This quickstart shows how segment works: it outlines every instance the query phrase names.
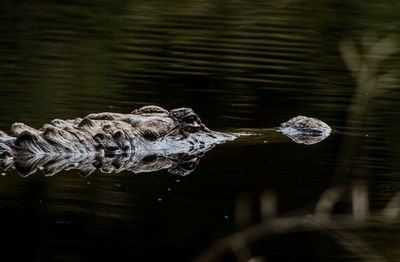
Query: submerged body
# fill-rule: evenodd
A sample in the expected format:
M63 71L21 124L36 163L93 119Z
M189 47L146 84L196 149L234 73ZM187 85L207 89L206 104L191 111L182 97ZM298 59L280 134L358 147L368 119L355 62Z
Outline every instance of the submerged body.
M0 161L3 167L13 166L18 163L27 166L42 167L49 163L60 162L56 167L78 167L84 163L86 169L95 162L101 167L106 162L115 167L114 171L122 168L131 170L135 172L144 172L158 170L163 166L173 167L176 173L182 172L186 174L190 168L183 169L177 164L188 163L197 163L199 156L218 144L233 140L241 134L229 134L213 131L207 128L191 108L180 108L169 111L157 106L145 106L129 114L109 113L90 114L84 118L65 120L55 119L38 130L21 123L12 124L10 135L0 131ZM281 128L277 130L288 136L296 142L311 144L318 142L328 136L331 130L327 125L318 119L303 117L296 117L281 125ZM149 159L152 167L148 171ZM291 135L295 135L297 142ZM302 141L297 138L303 136ZM286 132L289 128L291 132Z

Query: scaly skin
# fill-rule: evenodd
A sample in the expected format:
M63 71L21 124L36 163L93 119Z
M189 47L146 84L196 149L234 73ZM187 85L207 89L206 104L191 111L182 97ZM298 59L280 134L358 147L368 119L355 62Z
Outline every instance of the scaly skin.
M0 133L0 151L6 151L12 155L112 155L135 152L145 150L154 150L169 149L169 147L194 147L198 144L213 144L233 140L233 136L212 131L203 125L199 117L190 108L181 108L168 111L156 106L146 106L134 111L130 114L108 113L91 114L82 119L63 120L55 119L38 130L21 123L13 123L10 135Z
M136 173L166 169L175 174L186 175L192 171L203 154L218 144L233 140L241 134L228 134L212 131L206 127L191 108L180 108L169 111L157 106L145 106L129 114L109 113L90 114L84 118L65 120L55 119L38 130L21 123L12 124L10 135L0 131L0 163L5 169L12 167L28 175L39 169L44 169L48 175L54 174L64 169L76 168L86 173L90 173L97 168L101 168L105 172L118 172L122 170L129 170ZM281 125L279 131L288 136L296 142L308 144L312 144L322 140L330 133L330 127L316 118L296 117Z

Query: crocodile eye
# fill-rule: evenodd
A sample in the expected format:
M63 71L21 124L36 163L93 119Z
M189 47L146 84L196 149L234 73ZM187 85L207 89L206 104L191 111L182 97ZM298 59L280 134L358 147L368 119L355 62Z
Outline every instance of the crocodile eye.
M197 116L193 115L190 115L184 118L184 122L189 124L195 122L197 120Z

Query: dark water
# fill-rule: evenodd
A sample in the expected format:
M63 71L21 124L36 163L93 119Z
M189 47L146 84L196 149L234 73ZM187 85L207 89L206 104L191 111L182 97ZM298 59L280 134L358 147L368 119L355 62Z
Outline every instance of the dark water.
M169 109L183 106L193 108L207 126L216 130L235 130L239 128L265 128L274 127L296 115L308 115L324 120L337 131L318 145L306 146L290 142L258 141L248 138L218 146L203 156L194 172L183 178L165 171L137 174L126 172L106 174L97 171L84 179L73 169L48 177L38 173L23 178L10 169L0 176L0 199L1 255L6 251L22 261L191 261L204 252L212 243L261 220L260 197L265 192L274 192L278 203L278 217L304 216L313 213L322 193L337 185L367 189L368 195L356 195L355 199L369 203L371 216L378 214L400 190L400 124L400 94L396 81L387 85L378 82L379 95L363 94L363 116L353 117L351 106L358 85L346 66L338 47L343 39L353 40L361 53L369 51L363 45L376 42L389 36L392 46L399 46L399 1L196 1L3 1L0 5L0 129L7 131L13 122L23 122L37 128L56 117L62 119L80 117L90 113L107 111L127 113L143 105L156 104ZM399 261L400 232L398 209L396 218L390 225L374 219L360 227L347 229L355 238L346 238L356 249L347 248L324 230L298 230L267 235L249 244L251 256L262 256L270 261L359 261L367 258L373 261ZM377 57L382 59L377 75L393 70L395 81L400 65L399 52L386 57L383 50ZM353 215L350 189L335 207L334 213ZM220 258L228 261L242 261L229 250ZM391 201L397 209L400 201Z

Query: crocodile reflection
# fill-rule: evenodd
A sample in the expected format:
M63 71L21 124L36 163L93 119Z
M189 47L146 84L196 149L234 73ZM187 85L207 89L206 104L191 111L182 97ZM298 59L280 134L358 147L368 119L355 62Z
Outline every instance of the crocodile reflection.
M37 130L20 122L12 125L10 135L0 131L0 163L3 169L15 169L23 175L29 175L40 170L48 175L52 175L62 170L77 169L85 176L98 169L105 173L127 170L135 173L150 172L166 169L171 173L182 175L186 175L193 171L202 156L216 145L234 140L238 137L244 135L239 133L233 134L219 132L208 129L193 110L189 108L179 108L168 111L158 106L145 106L129 114L109 113L90 114L84 118L65 120L56 119ZM310 144L318 143L327 137L331 131L330 127L320 120L313 118L298 116L282 124L279 129L275 129L275 133L280 132L297 143Z
M3 165L3 169L14 169L23 176L27 176L37 172L41 172L48 177L64 170L77 170L83 178L98 170L103 173L118 173L124 171L129 171L135 173L156 172L154 171L166 170L173 174L184 176L192 172L196 167L201 158L205 152L192 155L183 153L180 154L168 155L155 154L151 155L126 154L104 157L96 156L78 157L71 155L63 157L54 157L44 156L40 157L34 156L28 156L16 158L10 166ZM206 151L212 148L205 148Z

